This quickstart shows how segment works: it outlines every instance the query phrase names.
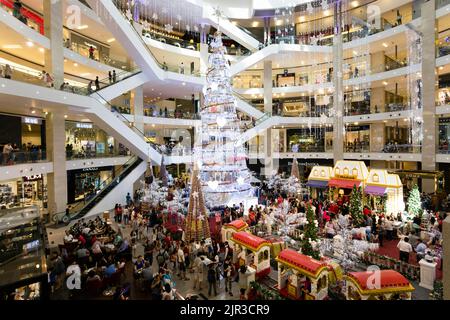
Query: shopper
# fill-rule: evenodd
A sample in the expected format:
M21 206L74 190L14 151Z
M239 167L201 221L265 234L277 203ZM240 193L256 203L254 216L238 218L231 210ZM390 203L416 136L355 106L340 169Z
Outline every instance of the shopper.
M400 260L404 262L409 263L409 256L413 249L410 243L409 244L409 239L408 237L404 237L404 238L400 240L397 246L397 247L399 250L400 256Z
M100 90L100 85L99 78L97 75L96 78L95 83L96 91Z
M90 45L89 50L89 57L90 59L94 59L94 54L95 50L92 45L91 47Z
M111 71L108 72L109 83L110 85L113 81L113 76Z
M211 292L213 288L215 297L217 294L217 279L216 268L215 263L210 263L208 266L207 280L208 282L208 296L211 296Z
M233 296L232 290L232 286L233 274L234 268L232 263L230 257L226 257L228 258L225 260L223 268L224 268L225 291L226 292L227 292L231 295L229 296Z
M11 79L12 78L12 74L13 72L11 66L8 64L6 64L4 68L2 74L3 72L3 77L7 79Z
M114 70L113 69L112 78L113 83L116 83L117 79L116 71Z

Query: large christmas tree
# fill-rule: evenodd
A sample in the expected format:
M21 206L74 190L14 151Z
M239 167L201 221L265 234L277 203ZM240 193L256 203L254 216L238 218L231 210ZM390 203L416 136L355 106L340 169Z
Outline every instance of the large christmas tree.
M208 213L206 208L203 194L201 185L199 179L199 173L197 169L194 169L192 173L191 182L191 189L187 215L186 219L185 234L185 240L188 244L191 241L200 241L204 239L210 238L210 233L208 217Z
M236 112L236 102L231 89L229 63L225 56L226 50L222 42L221 32L217 31L213 40L210 45L212 49L212 53L209 58L210 67L206 77L207 83L204 89L204 103L201 114L202 127L198 135L199 139L196 146L196 163L199 167L206 202L208 207L224 206L232 202L238 204L248 197L252 196L253 190L250 183L251 176L246 164L247 156L243 144L238 140L241 134L240 127L240 122Z
M350 202L349 211L353 221L354 226L355 226L359 227L364 225L363 205L362 202L362 192L361 187L356 188L356 185L354 185L352 192L350 196Z
M320 252L318 249L317 236L318 228L318 224L315 218L315 214L310 203L307 208L306 216L307 220L301 242L301 250L302 254L306 255L318 260L320 259Z
M409 214L414 217L420 215L422 210L421 198L418 186L416 185L415 184L410 192L407 202L407 206Z

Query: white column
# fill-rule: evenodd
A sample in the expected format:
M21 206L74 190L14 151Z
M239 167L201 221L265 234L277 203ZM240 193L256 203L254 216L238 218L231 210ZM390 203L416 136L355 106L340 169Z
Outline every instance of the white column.
M422 170L436 170L436 126L435 87L436 79L435 70L436 72L435 61L436 53L435 44L436 34L435 30L436 20L436 10L435 0L426 1L422 6L422 31L423 35L422 40L422 64L421 68L423 88L422 87L423 110L423 130L422 153ZM434 179L422 179L422 191L430 193L435 191L435 183Z
M143 86L142 86L135 88L133 91L133 112L135 120L135 127L143 133L144 133L144 118L143 120L144 114L144 95Z
M264 112L271 114L273 101L272 100L272 61L266 60L264 63ZM274 161L272 151L272 128L268 128L264 136L264 162L265 168L264 168L266 176L271 176L274 169Z
M44 23L44 33L50 40L50 50L45 50L45 70L51 74L54 80L54 85L57 89L64 82L64 67L63 34L63 1L61 0L43 1Z
M49 113L46 118L46 140L47 158L53 160L53 172L47 175L48 201L48 210L51 218L54 213L64 212L67 204L67 176L66 165L65 142L65 122L64 111L55 112Z
M375 122L370 125L370 152L382 152L382 150L385 144L385 124L382 122Z
M208 59L209 55L208 48L208 44L204 43L200 43L200 73L205 75L208 69Z
M335 20L334 22L335 34L333 42L333 81L335 89L333 99L333 106L335 113L333 127L333 155L335 164L339 160L343 160L344 146L343 147L344 139L344 125L343 116L344 112L343 107L343 98L344 94L343 85L343 51L342 28L342 3L337 1L334 5L334 16Z

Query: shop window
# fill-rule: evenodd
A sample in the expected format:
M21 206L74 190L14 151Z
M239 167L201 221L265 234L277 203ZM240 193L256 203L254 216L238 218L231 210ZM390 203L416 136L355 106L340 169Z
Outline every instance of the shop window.
M266 250L264 252L264 260L268 260L269 258L269 252L270 251Z
M344 168L343 173L344 176L349 176L349 169L348 168Z
M335 168L335 175L340 175L340 169L339 168Z
M258 262L262 262L264 259L264 253L262 252L260 252L258 256Z
M355 167L352 171L352 176L357 177L358 175L358 171Z
M318 176L318 171L316 168L313 172L314 177L315 176Z
M373 182L378 183L379 181L379 175L378 174L374 174L373 177Z
M327 276L325 275L321 277L318 282L317 287L317 292L319 292L323 289L327 287Z
M321 170L321 177L325 177L325 170Z

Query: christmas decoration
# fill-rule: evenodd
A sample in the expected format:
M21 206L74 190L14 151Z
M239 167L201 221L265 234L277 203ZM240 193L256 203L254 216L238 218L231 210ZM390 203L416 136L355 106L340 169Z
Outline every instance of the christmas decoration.
M410 193L408 198L407 203L408 212L411 217L420 216L422 213L422 209L421 198L419 190L417 185L414 185Z
M167 187L168 185L168 175L165 164L164 163L164 157L162 157L160 169L160 178L162 181L164 187Z
M191 184L191 191L190 195L187 215L186 219L185 234L185 240L188 244L191 241L199 241L210 238L210 232L208 220L208 213L206 207L201 184L198 178L198 169L195 168L192 173Z
M210 67L206 75L207 84L204 88L204 103L201 115L202 125L197 136L195 155L197 162L201 162L200 174L206 202L209 208L229 205L234 203L238 204L245 199L253 196L253 189L250 183L251 176L246 164L247 155L243 146L238 140L241 134L240 127L240 121L237 116L235 99L231 89L229 64L225 56L226 50L222 42L221 31L216 31L214 39L211 43L212 53L209 58ZM216 14L220 17L220 10L216 9Z
M295 157L293 160L291 171L291 177L293 177L297 179L298 180L300 180L300 175L298 165L297 159Z
M356 185L354 185L352 192L350 196L350 202L349 211L353 220L353 222L354 226L359 227L364 225L363 205L362 202L362 192L361 187L356 188Z
M315 215L313 210L311 204L308 204L306 216L307 220L304 230L303 236L301 242L301 250L302 254L307 255L315 259L320 260L320 252L317 248L319 243L317 237L318 227L318 223L316 219L315 220Z

